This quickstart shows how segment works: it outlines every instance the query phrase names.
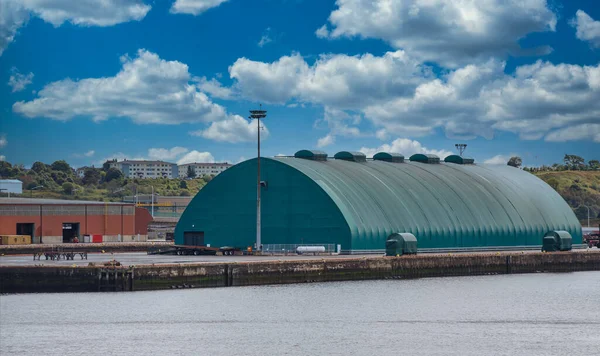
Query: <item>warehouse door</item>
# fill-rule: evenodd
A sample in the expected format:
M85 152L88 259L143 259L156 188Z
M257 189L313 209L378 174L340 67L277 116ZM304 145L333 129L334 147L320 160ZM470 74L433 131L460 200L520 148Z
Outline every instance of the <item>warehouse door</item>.
M31 240L33 243L34 239L34 232L35 228L33 223L17 223L16 226L16 235L27 235L31 236Z
M184 245L189 246L204 246L204 232L184 232Z
M75 237L79 238L79 223L63 223L62 225L63 237L63 243L68 243L72 242Z

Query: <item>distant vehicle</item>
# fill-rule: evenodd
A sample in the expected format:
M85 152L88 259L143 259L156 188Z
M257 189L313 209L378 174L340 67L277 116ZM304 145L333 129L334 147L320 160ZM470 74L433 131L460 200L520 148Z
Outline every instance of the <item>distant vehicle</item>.
M600 248L600 227L599 225L599 229L595 231L585 231L583 237L583 242L588 245L589 248L595 247Z

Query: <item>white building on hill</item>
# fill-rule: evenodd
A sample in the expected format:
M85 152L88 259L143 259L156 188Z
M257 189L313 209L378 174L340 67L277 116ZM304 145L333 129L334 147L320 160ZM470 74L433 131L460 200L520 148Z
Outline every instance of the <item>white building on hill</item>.
M179 178L188 178L188 167L192 166L192 168L196 174L196 177L201 177L204 175L210 175L215 176L232 166L232 164L226 163L195 163L184 164L178 166L178 174Z

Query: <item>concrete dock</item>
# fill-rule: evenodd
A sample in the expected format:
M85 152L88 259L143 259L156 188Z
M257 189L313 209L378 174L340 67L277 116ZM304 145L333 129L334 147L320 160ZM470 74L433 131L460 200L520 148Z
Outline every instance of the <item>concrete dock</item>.
M189 288L218 287L315 282L374 279L390 279L541 272L566 272L600 270L600 250L592 250L550 253L532 252L474 253L452 254L434 254L393 257L371 256L209 256L150 256L142 254L90 254L87 261L35 261L29 256L4 256L0 258L0 293L56 292L130 291ZM114 259L120 264L103 264Z

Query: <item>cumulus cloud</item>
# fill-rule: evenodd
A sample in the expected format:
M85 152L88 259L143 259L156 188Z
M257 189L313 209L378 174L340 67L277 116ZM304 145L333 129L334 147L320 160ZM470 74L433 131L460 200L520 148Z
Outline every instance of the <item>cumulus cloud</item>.
M293 98L303 101L322 104L343 109L357 108L369 104L374 104L392 96L403 96L410 95L418 84L431 75L430 69L400 50L393 52L388 52L379 57L368 53L360 56L349 56L344 54L332 55L322 55L311 67L298 53L288 56L284 56L271 63L258 62L243 58L238 59L229 69L230 77L236 81L235 85L246 98L257 101L282 104Z
M403 154L405 157L409 157L416 153L433 154L438 156L442 159L449 155L453 154L452 152L444 150L429 149L429 148L423 146L419 141L402 138L397 138L389 144L384 144L376 148L362 147L359 151L363 153L368 157L372 157L379 152L387 152Z
M173 4L170 10L171 13L182 14L190 14L196 16L212 8L216 7L229 0L176 0Z
M177 162L178 165L182 165L182 164L198 162L199 163L211 163L215 162L215 160L213 156L210 152L201 152L194 150L189 152L179 159Z
M0 5L0 54L13 39L18 29L26 23L30 15L38 17L56 27L66 22L81 26L110 26L129 21L138 21L144 18L151 7L140 0L81 0L75 1L53 0L1 0Z
M256 120L251 120L249 121L238 115L231 115L228 119L213 123L206 129L192 132L192 135L198 136L217 141L234 143L255 141L257 136L257 124ZM266 139L269 135L269 131L263 123L261 123L261 140Z
M212 163L216 161L210 152L202 152L195 150L189 150L188 148L176 146L171 148L150 148L146 155L137 155L125 154L121 152L116 153L102 160L95 162L100 165L109 160L116 159L119 161L126 160L157 160L171 162L175 161L178 165L195 162L201 162Z
M6 156L2 155L0 155L0 161L5 161L6 160Z
M575 17L571 20L570 24L576 28L576 36L579 40L589 42L591 46L596 48L600 47L600 21L596 21L583 11L582 10L578 10Z
M78 154L80 153L74 154L72 155L77 158L89 157L87 158L94 156L95 152L94 150L90 150L84 153Z
M497 155L488 159L484 160L483 164L500 165L506 165L510 158L510 156L501 155Z
M162 148L150 148L148 151L148 155L149 159L154 160L162 160L164 161L173 160L189 151L187 148L177 146L170 149Z
M187 65L177 61L168 61L161 59L158 55L142 49L134 59L124 55L121 59L123 69L113 77L92 78L77 80L66 79L48 84L38 92L38 98L28 102L20 101L13 104L13 111L29 118L42 117L65 121L78 117L88 117L98 121L107 119L111 117L130 118L137 124L171 124L218 121L227 117L225 109L214 103L190 81L191 77Z
M34 75L33 73L24 74L20 73L16 67L13 67L11 71L12 73L9 79L8 84L12 89L12 93L24 90L26 86L32 83Z
M8 141L5 134L0 134L0 148L2 148L6 146L7 146L8 142Z
M208 81L206 77L194 78L197 83L197 87L202 91L208 93L212 97L226 100L235 97L232 89L228 87L224 87L219 81L214 78Z
M435 74L401 50L378 57L368 54L360 56L332 55L321 57L311 66L298 54L283 57L271 63L256 62L243 58L236 61L230 68L230 75L235 81L234 85L241 95L252 100L282 104L308 103L324 105L325 118L317 120L317 125L325 123L330 130L329 135L358 136L362 134L350 118L361 118L373 124L369 135L385 140L390 136L408 135L415 137L430 135L441 129L451 139L493 138L497 130L511 132L526 140L540 140L552 131L585 124L597 123L600 116L600 65L588 66L557 64L542 61L517 67L513 73L505 73L505 63L494 59Z
M14 0L10 0L6 1L0 1L0 57L4 50L14 39L17 33L18 29L22 27L29 19L29 12L23 7L21 3Z
M548 47L526 50L521 49L517 41L532 32L554 31L558 17L548 8L547 0L490 0L486 1L472 0L400 0L396 1L382 0L337 0L337 9L330 14L329 25L319 28L316 33L319 37L337 38L344 37L375 38L384 40L396 48L404 49L423 60L436 62L448 67L456 67L467 62L486 60L491 57L502 57L508 54L517 55L528 52L534 54L543 54L549 51Z
M334 143L335 143L335 136L329 134L324 137L318 139L317 143L317 147L320 148L322 148L330 145Z
M582 124L557 130L552 132L545 137L545 140L551 142L561 142L583 140L591 140L600 143L600 124Z

